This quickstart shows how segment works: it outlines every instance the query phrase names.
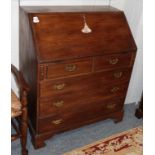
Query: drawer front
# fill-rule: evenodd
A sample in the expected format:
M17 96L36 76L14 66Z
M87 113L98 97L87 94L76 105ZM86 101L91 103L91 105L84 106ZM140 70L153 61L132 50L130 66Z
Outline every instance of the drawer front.
M69 94L57 95L55 97L51 98L44 98L40 99L39 110L39 117L45 117L49 116L53 114L59 114L68 112L72 111L73 112L81 111L83 109L87 109L90 105L90 103L98 102L109 99L114 98L115 98L118 96L123 98L126 94L126 92L128 85L129 84L125 83L120 85L117 84L100 87L97 88L92 90L84 91L78 91L74 93ZM94 104L91 104L91 108L93 105ZM96 103L94 106L95 107Z
M81 60L68 61L57 63L51 63L47 64L47 79L60 77L65 76L75 75L79 74L88 73L92 71L92 59L79 59Z
M126 68L124 69L117 69L117 70L101 72L93 74L80 76L78 77L66 78L57 80L53 80L45 81L40 83L40 97L46 97L50 96L61 95L65 93L76 93L77 91L81 91L87 93L88 91L97 89L100 87L102 87L109 83L120 83L125 81L129 81L131 72L131 68Z
M131 52L129 53L115 54L111 55L107 55L96 57L94 61L94 70L96 71L100 70L104 70L112 68L123 67L128 67L133 65L135 57L135 52Z
M39 132L44 132L53 130L54 131L60 131L66 128L70 128L75 125L78 124L82 124L95 118L100 117L109 113L111 113L122 109L124 102L124 97L123 99L119 99L107 100L91 103L86 107L82 108L82 110L81 111L77 111L73 113L72 111L69 111L65 113L59 115L57 114L43 119L39 119Z

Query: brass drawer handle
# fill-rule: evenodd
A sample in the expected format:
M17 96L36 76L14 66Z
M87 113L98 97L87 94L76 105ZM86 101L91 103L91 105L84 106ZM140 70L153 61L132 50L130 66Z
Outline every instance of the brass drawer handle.
M116 106L116 104L110 104L106 106L108 107L106 108L110 109L114 109Z
M113 58L115 59L111 59L110 58L109 63L113 65L117 64L119 60L117 59L119 58Z
M53 119L52 124L57 125L61 124L63 120L61 119L57 119L59 120L54 120Z
M114 93L117 92L119 89L119 87L115 87L110 90L113 94Z
M54 106L58 108L63 106L64 102L63 100L59 100L61 101L54 102L53 105Z
M54 85L54 89L59 90L65 89L63 88L67 85L64 83L60 84L56 84Z
M116 72L118 73L114 73L114 77L117 78L118 78L122 77L123 73L124 72Z
M68 64L67 66L66 64L65 70L71 72L75 71L77 68L77 66L73 64Z

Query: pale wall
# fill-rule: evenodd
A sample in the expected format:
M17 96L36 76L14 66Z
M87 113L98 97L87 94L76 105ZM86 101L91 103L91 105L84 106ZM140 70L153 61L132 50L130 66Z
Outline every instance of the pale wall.
M12 0L11 3L11 63L15 65L18 69L19 65L19 4L18 0ZM15 83L13 78L11 78L11 86L15 91L17 95L17 91L18 91Z
M142 32L143 28L143 5L142 0L112 0L111 3L111 5L123 10L124 11L126 16L132 32L138 48L136 60L134 66L132 75L126 99L126 103L138 102L140 100L143 88L143 36Z

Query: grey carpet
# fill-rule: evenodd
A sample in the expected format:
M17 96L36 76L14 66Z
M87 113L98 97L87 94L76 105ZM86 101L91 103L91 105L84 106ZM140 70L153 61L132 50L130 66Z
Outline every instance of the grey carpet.
M125 105L125 114L122 122L115 124L112 120L108 120L102 121L89 125L73 130L65 132L61 134L56 135L50 139L46 141L46 147L36 150L33 148L30 137L28 134L28 145L29 155L61 155L61 154L69 151L75 148L80 147L93 142L109 136L116 133L123 131L142 125L143 121L142 119L137 119L134 115L136 107L135 104L127 104L129 105ZM12 142L11 151L12 149L12 155L20 155L20 145L19 140Z

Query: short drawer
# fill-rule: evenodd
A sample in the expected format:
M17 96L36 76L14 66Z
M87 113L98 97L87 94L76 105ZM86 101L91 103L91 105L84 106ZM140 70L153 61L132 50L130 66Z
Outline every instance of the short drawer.
M90 58L86 59L80 59L69 61L60 62L56 63L50 63L46 64L46 70L47 74L46 78L48 79L53 78L57 78L67 76L82 74L91 72L92 70L92 59Z
M124 102L124 98L114 98L116 99L98 101L98 102L89 103L87 107L85 107L81 108L81 111L77 111L75 112L71 111L67 111L63 113L59 114L52 114L53 116L41 119L39 119L39 132L44 132L52 130L53 131L61 131L68 128L72 128L74 125L78 124L82 124L91 120L102 116L108 114L122 109L123 107Z
M122 67L128 67L133 65L134 60L135 56L135 52L130 52L128 53L115 54L109 55L99 56L95 58L94 63L94 70L97 71L101 70L105 70L113 68Z
M117 69L109 71L100 72L88 75L78 76L80 77L65 78L56 80L52 80L44 81L40 83L40 97L48 97L57 95L61 95L67 93L71 94L72 93L76 93L79 91L81 91L83 93L87 93L92 90L98 89L99 87L104 88L105 85L115 83L121 83L127 81L129 81L131 72L131 68L123 68L121 69Z

